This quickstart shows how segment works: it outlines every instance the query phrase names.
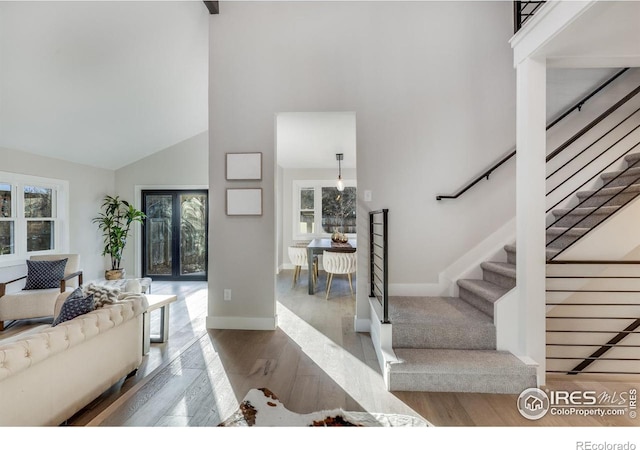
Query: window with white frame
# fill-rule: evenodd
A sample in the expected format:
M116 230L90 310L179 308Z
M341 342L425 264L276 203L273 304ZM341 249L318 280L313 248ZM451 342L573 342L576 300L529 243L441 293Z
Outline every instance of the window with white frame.
M57 180L10 173L0 172L0 265L28 259L31 255L63 252L66 244L65 229L67 222L67 212L68 182L61 180Z
M293 240L300 240L311 239L315 237L328 237L334 232L341 232L354 237L356 233L356 220L357 194L355 182L351 181L345 181L345 189L341 192L337 190L334 180L320 180L316 181L302 180L294 180L293 185Z

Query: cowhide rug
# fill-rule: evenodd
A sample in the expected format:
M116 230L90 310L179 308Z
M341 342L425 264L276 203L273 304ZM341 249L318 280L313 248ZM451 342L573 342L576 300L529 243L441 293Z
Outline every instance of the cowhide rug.
M250 390L241 403L238 410L217 426L228 427L327 427L424 427L430 425L425 421L409 415L388 414L361 412L352 412L339 409L320 411L307 414L300 414L287 410L273 393L265 388Z

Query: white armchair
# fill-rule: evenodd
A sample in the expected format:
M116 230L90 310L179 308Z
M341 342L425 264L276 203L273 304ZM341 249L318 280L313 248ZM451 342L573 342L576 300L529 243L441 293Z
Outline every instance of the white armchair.
M80 258L79 254L57 254L53 255L47 255L31 256L30 261L57 261L67 258L64 275L57 283L58 287L54 288L21 290L15 289L10 292L6 291L8 285L27 279L28 275L0 284L0 331L4 330L4 322L14 320L29 319L52 316L54 315L54 309L58 295L68 290L74 289L82 284L82 272L79 268Z

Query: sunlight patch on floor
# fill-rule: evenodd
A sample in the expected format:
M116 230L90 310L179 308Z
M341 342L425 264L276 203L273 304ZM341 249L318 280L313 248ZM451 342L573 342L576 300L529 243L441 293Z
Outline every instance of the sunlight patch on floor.
M278 302L277 306L278 322L279 328L298 344L303 352L350 396L368 412L389 412L411 414L417 417L421 416L395 397L386 391L381 374L356 357L312 326L285 306ZM390 400L394 405L393 411L380 411L381 404L389 405ZM372 386L379 386L379 393L371 394ZM384 397L384 403L380 399Z

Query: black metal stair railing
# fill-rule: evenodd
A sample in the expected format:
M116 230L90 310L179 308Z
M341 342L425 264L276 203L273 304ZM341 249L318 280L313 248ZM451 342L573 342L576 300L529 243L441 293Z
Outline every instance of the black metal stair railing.
M369 261L370 269L370 298L377 298L382 307L383 317L381 323L390 323L389 316L389 301L388 260L388 209L381 209L381 210L369 212L369 229L370 257Z
M565 280L578 280L583 286L547 288L547 293L565 293L574 297L587 293L602 295L602 299L598 301L577 300L579 301L547 301L547 361L575 361L569 369L559 368L547 370L548 373L559 373L573 375L581 373L635 375L640 374L640 364L634 364L635 370L586 370L597 361L606 361L610 364L640 361L640 346L627 338L640 334L640 303L637 299L640 292L640 285L636 283L624 289L620 288L624 280L640 280L640 261L550 261L549 265L590 266L601 266L600 275L548 275L546 279ZM622 330L590 328L589 324L596 321L602 323L603 320L621 321L629 324ZM632 266L636 268L635 274L617 275L602 275L606 269L623 266ZM558 343L553 337L553 333L564 335L580 334L580 340L562 339ZM587 337L594 335L599 336L606 335L610 338L603 344L590 342ZM597 280L615 280L615 288L593 285ZM624 356L608 356L609 352L617 348L624 349ZM592 308L592 315L578 314L586 308ZM554 329L553 321L561 321L563 328ZM573 313L563 314L559 310L565 308L573 309ZM627 294L627 301L610 299ZM559 356L555 354L558 348L562 349ZM628 312L615 312L624 309Z
M630 143L620 144L640 128L640 107L636 109L570 158L564 164L547 176L547 180L606 137L617 130L622 125L629 122L633 127L568 176L565 176L561 182L547 192L547 197L570 180L586 171L589 166L596 161L605 158L609 152L623 145L628 147L607 164L558 201L546 211L548 213L577 193L588 184L593 182L609 170L616 164L622 163L625 157L637 149L640 145L638 138L632 139ZM611 204L612 200L621 198L631 193L631 188L640 182L640 176L635 177L626 183L616 183L618 179L628 177L631 170L636 168L635 164L629 164L626 168L620 171L613 177L600 186L547 226L547 230L559 225L562 220L569 216L579 208L585 207L603 189L610 187L618 188L615 194L603 196L603 200L570 226L565 228L562 232L546 243L547 248L552 248L551 245L577 228L599 212L605 207ZM605 214L599 222L587 228L586 232L579 234L569 245L565 245L549 259L554 260L574 244L594 230L596 225L605 220L607 216ZM640 93L640 85L608 110L607 116ZM622 208L635 199L640 191L620 203L618 207Z
M606 206L613 200L624 194L628 193L631 187L640 183L640 175L625 184L613 187L620 189L616 193L610 196L604 196L602 203L594 207L589 213L585 214L582 218L559 234L545 245L549 248L552 243L579 227L580 224ZM569 215L577 209L584 206L587 202L618 179L625 176L629 171L635 168L635 166L630 165L601 186L598 190L595 190L576 205L558 218L551 224L547 226L547 230L557 225L561 220ZM571 244L572 245L595 229L595 226L590 226L586 232L577 237ZM640 141L624 152L617 160L621 159L639 146L640 146ZM640 192L621 203L620 209L635 199ZM552 259L557 257L570 247L564 245L564 248L554 255Z
M546 1L542 0L535 1L513 1L514 11L514 34L518 32L526 22L532 18L533 16Z

